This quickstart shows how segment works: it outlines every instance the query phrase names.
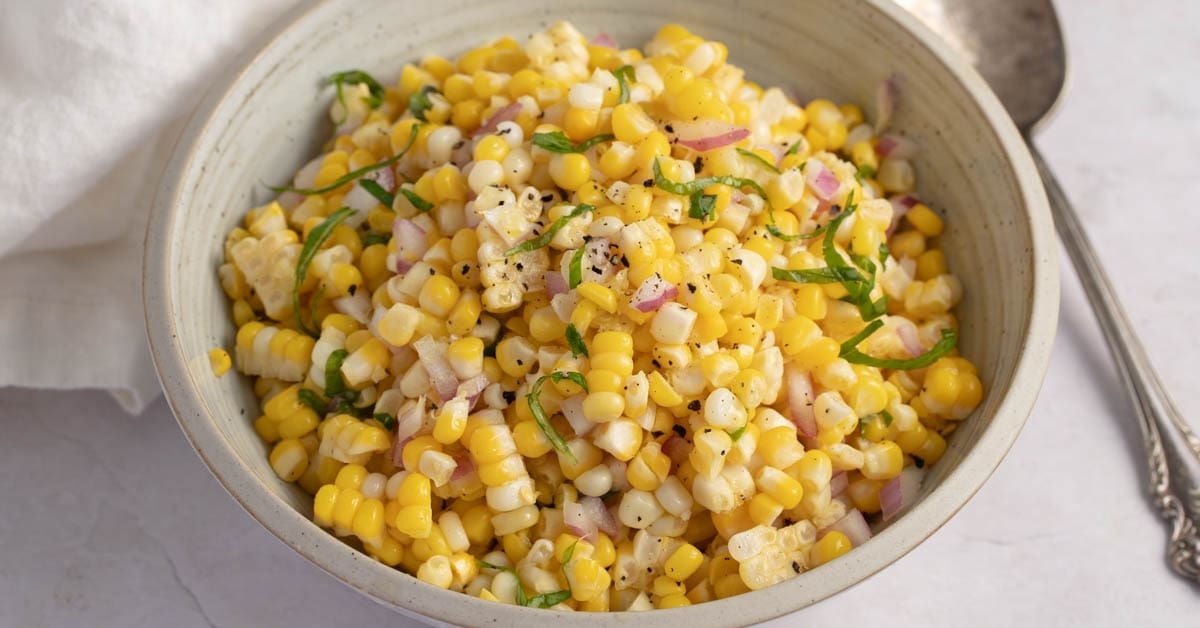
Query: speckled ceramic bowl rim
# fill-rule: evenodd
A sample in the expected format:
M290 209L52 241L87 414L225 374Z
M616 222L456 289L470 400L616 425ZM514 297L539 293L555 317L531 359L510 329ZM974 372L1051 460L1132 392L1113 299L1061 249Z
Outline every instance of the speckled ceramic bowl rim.
M669 627L688 625L746 625L778 617L835 594L863 580L899 559L948 521L982 486L1010 449L1033 406L1047 368L1057 320L1059 297L1056 242L1042 184L1025 144L1003 108L980 76L916 19L888 0L860 0L928 48L950 75L964 86L1006 155L1029 220L1033 261L1028 332L1008 391L987 428L953 471L909 512L845 558L771 588L697 606L646 613L571 614L501 605L428 586L355 552L348 552L344 543L321 530L256 479L205 414L203 402L188 377L184 357L175 339L179 321L172 318L169 298L173 277L169 264L173 221L181 210L177 203L186 174L202 166L207 156L194 153L196 141L214 121L213 114L247 68L263 63L262 50L298 26L297 22L322 2L308 2L280 20L223 79L215 81L191 118L164 173L146 235L143 296L152 355L167 398L185 435L218 481L251 516L296 552L350 587L403 612L454 624L532 625L553 623Z

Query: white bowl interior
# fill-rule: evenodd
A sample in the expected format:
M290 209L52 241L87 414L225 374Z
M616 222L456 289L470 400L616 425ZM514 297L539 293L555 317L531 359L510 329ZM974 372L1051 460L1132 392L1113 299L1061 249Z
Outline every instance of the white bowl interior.
M923 149L915 160L921 196L947 218L943 241L952 270L962 278L966 296L959 310L962 352L977 363L987 391L983 405L953 434L947 454L929 475L919 504L847 558L768 590L694 608L637 616L645 626L700 619L707 625L759 622L826 597L876 572L927 537L973 494L1005 453L1026 417L1044 372L1057 306L1057 286L1049 220L1026 153L1007 118L976 75L960 66L949 69L944 51L913 34L921 28L888 3L830 0L798 2L694 0L585 2L452 0L437 2L329 1L306 9L224 90L215 88L189 129L192 145L182 145L168 173L148 236L146 299L155 357L172 405L201 456L239 502L283 540L339 578L386 603L448 622L481 622L485 618L526 623L566 619L553 614L499 606L430 588L399 572L378 565L306 521L311 498L275 477L250 423L259 413L248 380L234 375L214 379L205 356L210 348L232 346L235 330L215 274L226 234L249 209L272 198L264 183L286 182L328 137L327 108L333 93L321 79L338 70L362 68L391 83L402 65L430 52L452 57L479 43L506 34L522 37L559 19L569 19L588 36L606 30L624 45L642 45L662 23L681 22L702 36L727 43L732 61L760 84L787 86L803 96L858 102L872 116L875 87L885 76L898 76L902 96L893 127L914 138ZM588 619L616 624L631 620L615 615Z

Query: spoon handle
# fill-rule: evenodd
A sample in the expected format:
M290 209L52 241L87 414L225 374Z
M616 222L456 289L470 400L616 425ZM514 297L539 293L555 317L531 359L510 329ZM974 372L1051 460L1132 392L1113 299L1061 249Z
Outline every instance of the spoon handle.
M1200 584L1200 440L1183 419L1149 360L1096 254L1076 213L1043 157L1026 138L1045 185L1057 230L1086 292L1121 377L1131 397L1141 430L1149 476L1149 489L1152 503L1172 527L1166 556L1170 565L1182 577Z

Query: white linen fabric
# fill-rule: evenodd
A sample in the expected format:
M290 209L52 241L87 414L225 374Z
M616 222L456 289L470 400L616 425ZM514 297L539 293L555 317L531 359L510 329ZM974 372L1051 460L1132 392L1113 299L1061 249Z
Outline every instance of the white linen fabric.
M297 0L9 0L0 11L0 153L6 156L0 175L0 375L0 386L51 388L98 388L110 391L127 411L137 414L160 393L145 339L140 283L144 228L158 180L184 123L211 79Z

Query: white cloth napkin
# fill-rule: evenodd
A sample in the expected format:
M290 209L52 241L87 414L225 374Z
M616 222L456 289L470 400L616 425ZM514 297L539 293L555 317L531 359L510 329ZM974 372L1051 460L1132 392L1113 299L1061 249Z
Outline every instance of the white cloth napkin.
M0 12L0 153L6 156L0 171L0 368L0 385L63 389L96 388L109 390L127 411L137 414L160 393L146 344L140 290L143 229L159 178L180 130L209 81L268 25L298 0L8 0Z

